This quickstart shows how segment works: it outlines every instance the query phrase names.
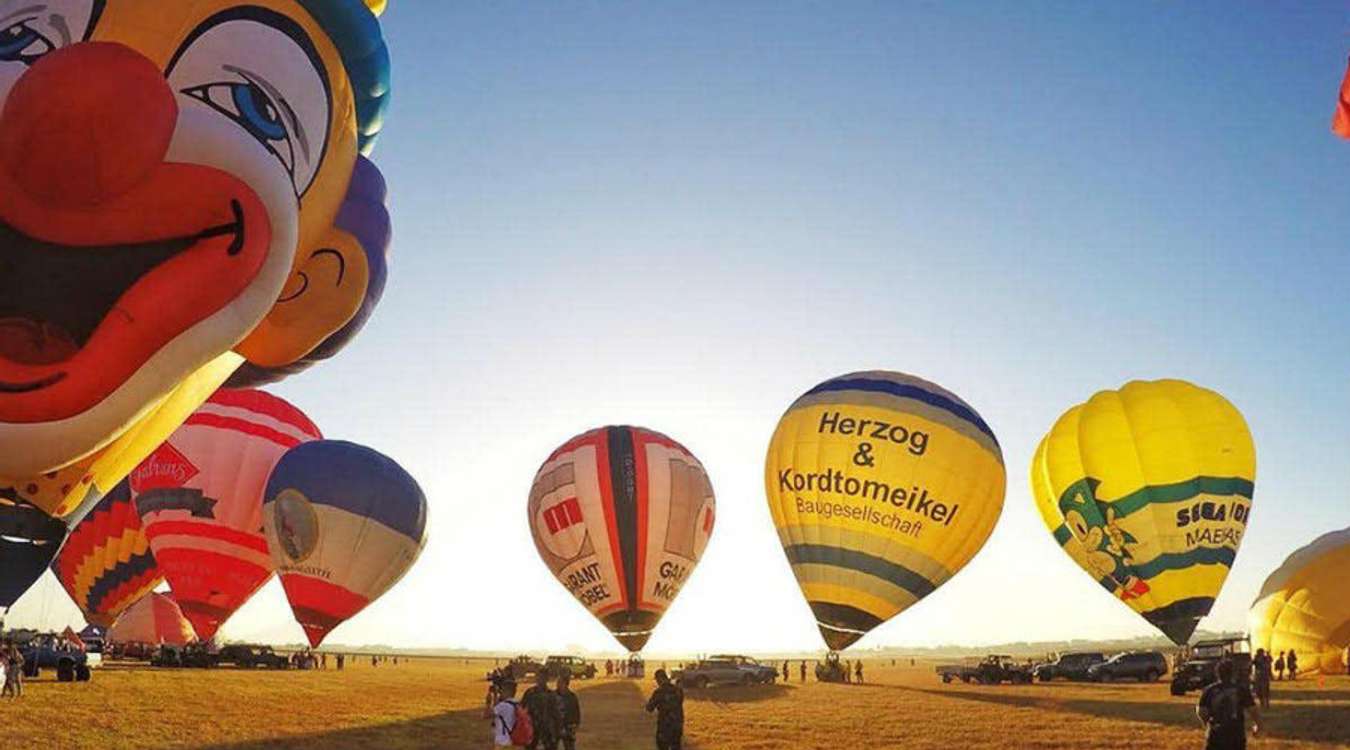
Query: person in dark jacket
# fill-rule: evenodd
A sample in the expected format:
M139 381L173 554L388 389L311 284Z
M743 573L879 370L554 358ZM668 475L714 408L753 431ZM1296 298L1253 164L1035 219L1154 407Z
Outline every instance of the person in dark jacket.
M805 683L807 679L807 664L805 660L801 660L799 671L800 673L800 682Z
M557 750L559 731L562 723L561 706L558 694L548 687L548 673L542 670L536 675L536 684L523 694L521 702L530 716L534 731L534 742L529 745L530 750Z
M581 722L581 710L577 694L570 690L570 674L564 672L559 676L556 692L560 707L560 716L559 737L563 750L576 750L576 734Z
M1250 691L1235 681L1233 663L1225 659L1216 666L1218 681L1205 688L1197 703L1197 715L1206 728L1206 750L1246 750L1246 713L1250 712L1253 720L1252 734L1259 734L1261 726L1261 713Z
M1268 709L1270 704L1270 694L1272 675L1272 660L1268 652L1259 648L1252 661L1252 686L1256 697L1263 709Z
M682 688L672 682L664 670L658 670L655 675L658 685L646 705L646 712L657 714L656 739L656 750L681 750L684 718L683 713L684 694Z
M1290 650L1287 659L1287 667L1290 681L1296 681L1298 670L1298 659L1295 650Z

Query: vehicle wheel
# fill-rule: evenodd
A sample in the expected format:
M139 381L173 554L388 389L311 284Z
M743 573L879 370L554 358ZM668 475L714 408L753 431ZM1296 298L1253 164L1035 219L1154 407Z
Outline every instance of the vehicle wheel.
M1173 682L1170 687L1170 691L1173 696L1184 696L1186 693L1185 687L1179 683Z
M952 680L951 675L944 674L942 677L942 682L945 684L949 684Z
M1160 675L1156 670L1149 670L1143 677L1141 681L1145 682L1152 683L1157 681Z
M1051 682L1053 678L1049 673L1041 673L1039 676L1039 680L1042 682Z
M60 661L57 667L57 680L60 682L72 682L75 678L75 671L73 662L67 661Z
M92 672L87 664L77 665L76 672L76 680L80 682L87 682L91 680Z
M707 677L698 677L694 682L694 687L698 689L705 689L709 686L709 681Z
M964 683L969 684L971 683L972 679L971 677L967 675L963 675L961 679Z

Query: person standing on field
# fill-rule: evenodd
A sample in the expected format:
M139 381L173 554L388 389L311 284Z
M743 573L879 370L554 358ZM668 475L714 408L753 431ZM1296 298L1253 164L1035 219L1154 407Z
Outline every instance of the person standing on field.
M25 659L17 647L12 642L9 647L4 686L0 694L6 694L15 699L23 697L23 683Z
M1218 681L1205 688L1197 703L1197 716L1206 728L1206 750L1246 750L1246 713L1250 711L1253 719L1252 728L1253 735L1259 735L1261 728L1261 712L1249 690L1235 682L1233 663L1226 659L1218 663L1216 669Z
M782 665L782 670L783 680L786 684L789 680L790 675L789 670L789 664L787 660L785 660Z
M681 750L684 718L683 711L684 694L682 688L671 682L665 670L658 670L655 675L658 685L646 705L646 711L650 713L655 712L657 716L656 743L656 750Z
M522 694L521 704L530 715L534 730L534 742L529 745L530 750L557 750L559 730L562 721L561 706L558 694L548 687L548 672L542 669L537 673L535 685Z
M570 674L564 672L559 676L556 692L560 706L561 718L559 737L563 750L576 750L576 734L581 722L581 710L577 694L570 690Z
M805 683L807 679L807 665L806 660L802 660L800 664L800 682Z
M1287 665L1290 681L1294 681L1297 679L1298 663L1296 651L1290 649L1287 661Z
M1270 704L1270 686L1272 675L1272 661L1270 655L1263 649L1259 649L1252 661L1253 675L1253 686L1256 697L1260 704L1262 709L1268 709Z
M1285 652L1281 651L1274 664L1274 667L1277 681L1282 681L1284 677L1285 666L1286 666Z
M486 703L485 715L493 724L493 747L512 747L511 733L515 727L519 707L513 699L518 688L512 680L491 683Z
M863 664L861 660L858 660L855 664L854 671L856 684L864 684L864 679Z

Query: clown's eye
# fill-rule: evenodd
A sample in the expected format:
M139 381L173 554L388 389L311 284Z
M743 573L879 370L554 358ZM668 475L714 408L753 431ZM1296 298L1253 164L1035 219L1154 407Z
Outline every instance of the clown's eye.
M13 24L0 32L0 61L31 64L55 48L54 44L25 21Z
M211 84L190 89L183 92L205 103L236 122L277 157L289 173L294 173L294 154L291 142L291 134L280 107L262 87L250 81Z

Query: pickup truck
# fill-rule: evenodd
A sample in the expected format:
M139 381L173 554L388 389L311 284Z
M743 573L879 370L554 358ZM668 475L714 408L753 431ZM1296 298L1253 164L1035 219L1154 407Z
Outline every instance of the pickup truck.
M565 673L574 679L591 679L595 677L597 672L596 667L580 657L555 655L547 657L543 668L549 676L555 679Z
M289 667L289 660L284 656L275 652L269 645L232 644L221 648L219 655L219 661L227 663L232 663L241 668L252 668L261 667L273 669L285 669Z
M20 648L24 661L23 670L26 677L33 678L38 677L42 669L55 669L58 681L63 682L81 681L86 682L92 678L91 667L100 662L97 656L93 657L63 640L53 636L38 636Z
M716 655L692 664L685 665L673 671L672 678L686 687L701 689L714 684L731 684L748 685L774 683L779 673L775 667L760 664L752 658L734 655Z
M1032 682L1032 669L1017 662L1009 655L988 655L976 665L939 665L935 670L945 684L957 679L967 683L975 682L983 684L1019 683L1023 684Z

